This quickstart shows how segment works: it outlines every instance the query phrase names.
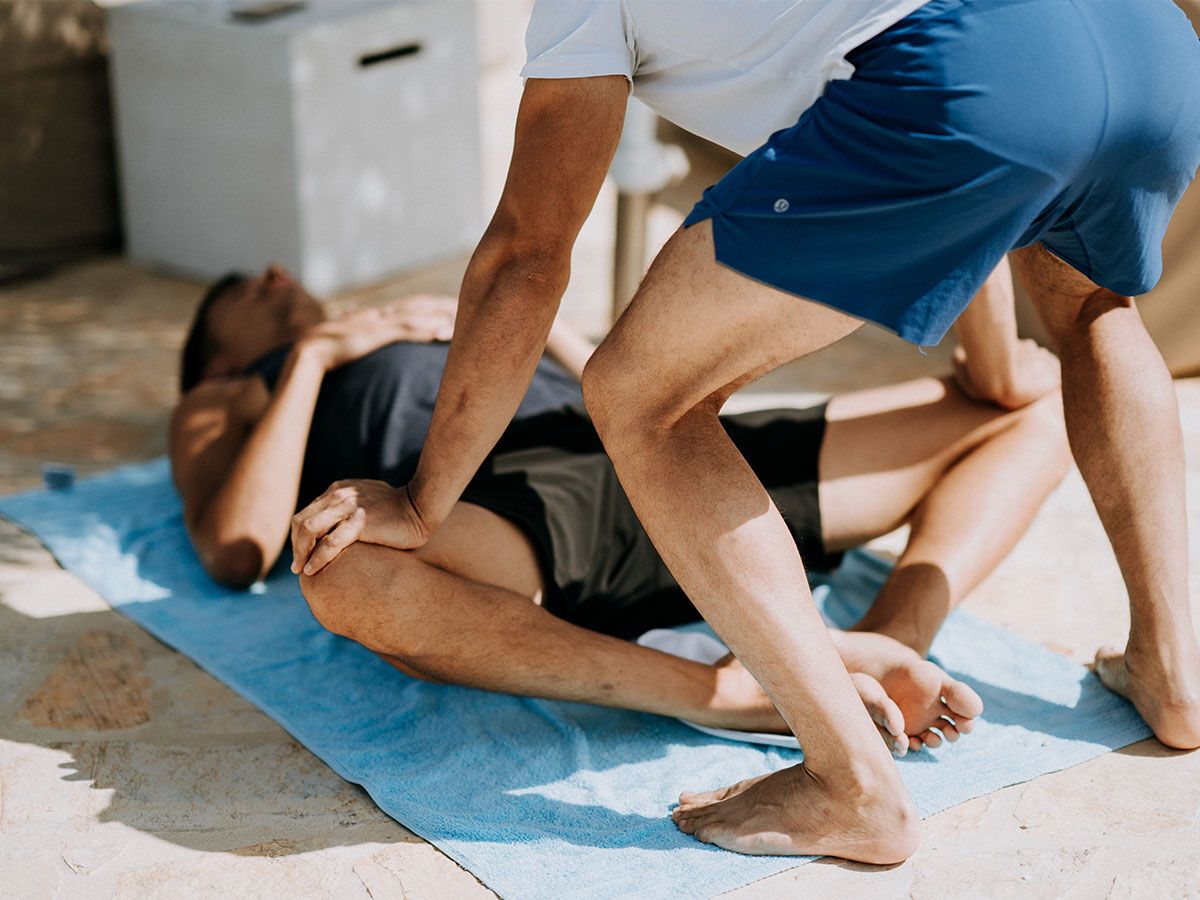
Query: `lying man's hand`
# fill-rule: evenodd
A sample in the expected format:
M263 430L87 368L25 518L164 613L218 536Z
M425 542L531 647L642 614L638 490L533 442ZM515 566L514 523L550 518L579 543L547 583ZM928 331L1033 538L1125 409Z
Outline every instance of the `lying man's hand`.
M310 575L317 573L347 547L357 541L405 549L418 548L428 540L428 531L411 501L406 487L397 489L382 481L368 480L337 481L323 494L293 517L291 529L293 555L292 572Z
M1060 388L1061 374L1058 358L1032 340L1023 339L1017 344L1014 365L1003 383L984 384L971 367L971 361L962 347L956 348L952 357L955 382L967 397L978 402L993 403L1009 410L1019 409Z
M383 307L383 313L404 324L417 333L422 333L428 341L448 341L452 338L458 304L457 297L438 295L414 294L390 302Z
M427 303L428 298L414 298L410 301L382 308L367 308L354 310L310 328L300 339L301 349L317 356L325 370L332 370L364 356L388 344L400 341L427 343L449 340L453 333L454 311L441 303Z

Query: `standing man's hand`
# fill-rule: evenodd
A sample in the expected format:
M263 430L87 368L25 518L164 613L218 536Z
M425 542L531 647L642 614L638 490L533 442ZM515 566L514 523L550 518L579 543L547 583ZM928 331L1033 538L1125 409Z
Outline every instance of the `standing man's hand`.
M413 505L407 488L395 488L385 482L373 480L348 480L336 482L324 493L293 517L291 529L293 555L292 572L308 575L316 574L356 540L405 550L423 546L432 532Z
M1061 384L1061 370L1056 356L1032 340L1022 339L1016 344L1013 363L1003 379L985 380L972 370L972 361L962 346L955 349L952 359L955 381L965 395L979 402L993 403L1009 410L1019 409L1060 388Z

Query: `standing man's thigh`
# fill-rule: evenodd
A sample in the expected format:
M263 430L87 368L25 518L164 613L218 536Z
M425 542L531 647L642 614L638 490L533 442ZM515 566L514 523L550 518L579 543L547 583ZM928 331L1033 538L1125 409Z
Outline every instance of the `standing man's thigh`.
M712 398L718 407L734 390L784 363L835 342L863 324L851 316L759 283L716 262L710 220L677 231L655 260L634 299L601 346L585 371L584 390L590 411L601 421L626 412L649 420L644 424L671 423L706 399ZM625 402L637 397L635 409L611 410L605 402L615 390Z
M1014 271L1020 278L1051 337L1060 345L1101 313L1115 309L1127 309L1132 319L1137 318L1132 299L1101 288L1075 268L1056 256L1040 243L1012 251L1010 257Z

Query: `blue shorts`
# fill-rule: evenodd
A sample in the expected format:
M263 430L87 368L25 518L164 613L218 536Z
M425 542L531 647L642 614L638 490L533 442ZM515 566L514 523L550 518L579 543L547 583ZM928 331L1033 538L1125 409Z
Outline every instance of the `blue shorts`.
M686 219L685 227L711 217L717 261L752 278L877 324L918 345L936 345L1007 251L1038 242L1097 284L1126 296L1147 292L1161 276L1161 240L1175 205L1200 164L1200 43L1183 13L1169 0L934 0L848 55L855 75L832 84L792 127L779 131L708 190Z

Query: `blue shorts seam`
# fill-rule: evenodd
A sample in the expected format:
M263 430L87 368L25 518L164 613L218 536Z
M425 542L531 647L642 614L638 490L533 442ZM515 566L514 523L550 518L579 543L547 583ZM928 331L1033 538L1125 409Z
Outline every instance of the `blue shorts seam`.
M1068 220L1068 225L1075 238L1082 256L1085 269L1080 271L1092 281L1092 273L1094 269L1091 255L1081 233L1077 227L1074 219Z
M1068 254L1048 244L1045 239L1040 242L1041 246L1059 260L1082 274L1094 283L1098 283L1093 276L1094 271L1090 254L1073 222L1066 223L1074 237L1082 260L1071 258L1076 254Z
M760 173L763 163L763 152L765 144L753 153L759 154L758 158L753 160L753 171L742 180L742 184L736 195L727 201L714 202L710 191L694 205L692 210L685 219L683 224L686 228L708 219L713 221L714 249L716 242L716 227L718 218L728 216L731 210L735 208L752 183ZM693 219L696 209L703 204L712 208L712 212L698 219ZM719 187L722 182L718 182L714 187Z
M1095 161L1100 154L1101 148L1105 146L1109 130L1112 100L1111 78L1104 49L1094 30L1093 24L1086 14L1079 16L1091 42L1101 71L1104 90L1103 116L1094 150L1085 168L1089 171ZM1080 0L1072 0L1073 5L1078 9Z

